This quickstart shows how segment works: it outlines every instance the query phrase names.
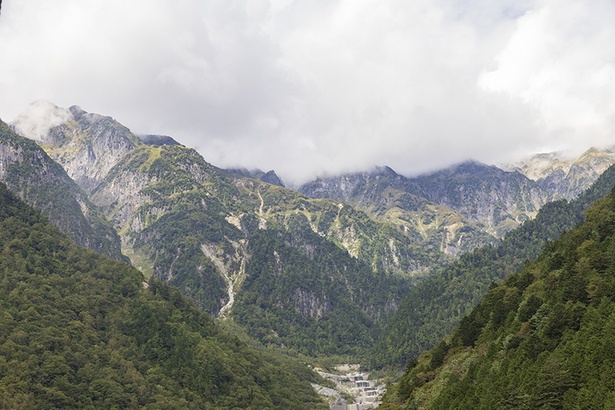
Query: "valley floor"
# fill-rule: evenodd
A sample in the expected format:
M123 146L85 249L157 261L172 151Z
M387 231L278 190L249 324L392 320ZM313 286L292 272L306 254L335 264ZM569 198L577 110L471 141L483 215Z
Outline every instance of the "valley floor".
M380 398L385 391L385 385L379 379L369 380L369 373L359 372L359 365L339 365L335 369L339 374L328 373L318 369L315 370L325 379L331 381L335 384L335 388L331 388L313 384L314 389L322 396L325 396L332 410L361 410L374 409L378 407L380 403Z

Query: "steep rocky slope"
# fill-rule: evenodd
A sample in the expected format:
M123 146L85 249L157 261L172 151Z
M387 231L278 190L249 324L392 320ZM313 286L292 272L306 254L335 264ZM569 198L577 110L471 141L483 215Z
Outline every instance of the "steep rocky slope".
M124 259L121 253L119 236L101 213L90 201L88 197L66 173L64 169L56 163L35 143L14 133L8 125L0 121L0 180L4 183L25 202L39 209L61 230L78 244L95 250L117 259Z
M435 248L448 255L456 255L469 251L482 244L494 241L493 237L482 231L466 217L448 207L439 204L426 198L421 187L414 181L398 174L389 167L382 167L371 171L319 179L299 187L299 191L312 198L329 198L348 203L366 212L378 220L387 222L398 227L415 242L426 248Z

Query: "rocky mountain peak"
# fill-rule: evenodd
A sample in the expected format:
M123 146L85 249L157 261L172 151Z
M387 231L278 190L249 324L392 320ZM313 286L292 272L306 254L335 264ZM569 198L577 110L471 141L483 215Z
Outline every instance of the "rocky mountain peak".
M488 165L475 160L468 160L447 168L431 173L422 176L431 177L435 176L448 178L452 176L460 177L461 176L479 176L483 177L487 174L491 175L503 173L504 171L494 166ZM420 180L421 176L418 177Z
M591 185L594 180L611 165L615 163L615 154L612 148L600 148L592 147L579 156L568 155L560 152L541 153L511 164L506 164L501 167L507 170L515 170L536 182L544 189L552 195L552 199L564 198L569 199L574 198Z
M116 164L129 152L143 143L125 127L110 117L89 113L75 105L67 109L58 107L50 102L40 101L31 104L25 111L18 116L12 124L17 133L40 142L49 155L64 168L71 178L77 182L81 188L89 192L93 190Z
M374 175L379 175L391 177L399 177L400 175L391 168L390 167L385 165L386 166L379 166L375 167L373 171L371 173Z
M80 107L76 105L74 105L70 107L69 106L69 110L75 120L79 121L84 114L87 114L87 112Z
M276 175L275 171L271 170L267 172L257 169L249 170L245 168L234 168L232 169L227 169L227 171L234 175L256 179L274 185L285 187L283 181Z
M276 185L284 187L284 183L282 181L275 172L275 171L271 170L267 172L260 178L261 181L266 182L270 184Z

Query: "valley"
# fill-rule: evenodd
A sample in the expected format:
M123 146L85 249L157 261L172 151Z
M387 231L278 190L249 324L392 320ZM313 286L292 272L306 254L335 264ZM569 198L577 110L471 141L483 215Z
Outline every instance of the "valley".
M514 164L498 167L470 161L428 174L406 177L387 167L317 179L291 190L274 172L221 169L207 162L199 153L166 136L137 136L113 118L87 112L76 106L65 109L41 101L23 112L12 125L0 123L0 179L12 194L43 213L58 230L79 245L138 268L134 281L148 284L142 291L123 291L131 295L162 292L179 305L193 306L217 324L225 324L241 342L292 367L303 384L314 388L326 401L300 391L334 410L375 408L385 390L384 384L358 368L397 370L407 368L401 384L386 392L384 406L394 408L436 377L447 355L466 352L475 345L455 333L456 326L473 331L502 320L490 323L483 311L473 327L467 324L484 297L519 272L525 272L546 246L584 221L587 209L611 192L615 183L615 155L611 150L591 148L577 158L541 154ZM177 323L173 343L187 343L199 351L190 357L218 357L225 348L211 347ZM324 358L343 357L354 363L331 372L311 372L306 366ZM221 386L234 386L235 363L216 363L211 377ZM608 293L608 286L592 275L592 286L585 284L588 294ZM160 348L170 348L152 328L151 340L138 343L160 343ZM598 268L583 261L575 261L579 272ZM54 121L43 123L31 113L43 111ZM284 401L278 396L252 396L249 400ZM525 340L527 328L516 328L515 336ZM265 379L278 388L266 375L255 374L256 384ZM517 290L506 290L515 301ZM449 338L461 337L456 345ZM535 294L544 302L546 294Z

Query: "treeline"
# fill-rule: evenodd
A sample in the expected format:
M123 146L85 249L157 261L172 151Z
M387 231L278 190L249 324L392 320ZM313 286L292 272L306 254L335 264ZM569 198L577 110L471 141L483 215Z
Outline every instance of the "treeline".
M325 408L309 384L316 376L296 362L247 345L235 337L222 332L210 318L176 290L158 281L151 281L147 290L141 273L130 266L78 247L63 236L38 213L19 201L0 183L0 362L0 407L9 409L28 408L46 409L55 408L95 409L102 408L195 409L269 408L274 409L301 408Z
M591 203L609 193L615 184L615 167L611 167L583 194L569 203L565 201L555 201L544 206L535 219L526 222L518 228L508 233L500 243L494 246L487 246L462 256L448 267L421 281L411 291L387 325L376 345L371 360L372 367L393 366L402 366L418 356L423 351L434 347L483 297L491 285L519 270L530 260L534 259L546 244L582 221L584 212Z
M491 288L478 306L462 319L458 328L435 348L410 364L398 385L388 393L384 409L415 408L460 409L528 409L541 408L556 409L567 408L584 409L615 408L615 314L615 193L595 203L587 212L585 222L549 245L535 262L529 263L518 273L511 275L500 285Z

